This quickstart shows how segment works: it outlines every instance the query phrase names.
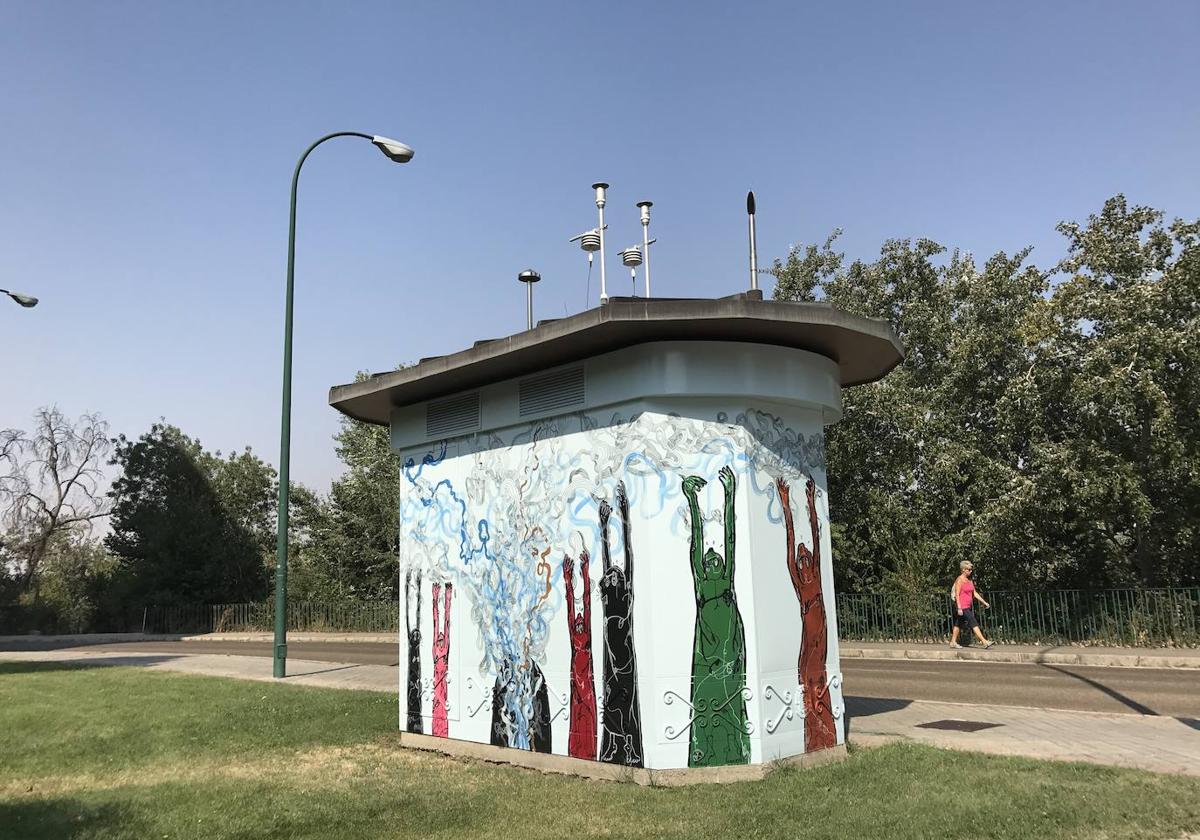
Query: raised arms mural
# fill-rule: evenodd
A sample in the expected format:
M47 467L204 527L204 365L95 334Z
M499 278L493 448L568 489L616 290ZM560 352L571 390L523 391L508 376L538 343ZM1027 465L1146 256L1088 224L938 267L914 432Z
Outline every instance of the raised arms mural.
M752 722L751 687L761 680L746 669L762 659L748 655L745 620L770 628L772 616L755 618L753 599L736 597L736 559L745 567L750 546L772 544L778 525L787 530L788 568L802 611L797 677L803 687L807 749L836 743L831 707L839 706L840 688L826 685L825 657L830 648L820 578L820 522L812 496L808 507L816 554L796 539L787 492L823 459L821 433L803 435L772 415L749 410L732 423L720 412L710 421L656 414L589 422L584 416L521 427L510 436L451 440L404 461L400 552L406 567L407 690L406 729L549 753L556 725L559 754L635 767L652 766L663 749L679 767L749 763L754 732L766 739L776 730ZM422 680L421 632L430 633L421 609L422 574L433 590L432 677L427 662ZM643 596L640 640L634 632L635 559L641 559ZM656 662L658 673L638 674L638 643L646 669L650 645L669 652ZM787 634L768 634L756 643L791 656ZM776 552L754 565L754 571L781 572ZM665 678L690 681L690 688L662 692ZM450 656L451 605L457 600L454 658ZM593 589L591 559L603 560ZM641 557L631 542L636 519ZM644 558L661 563L649 575ZM475 662L464 662L470 649L480 652ZM460 717L450 705L462 695ZM641 708L647 696L660 705ZM593 634L593 606L600 610Z
M405 615L407 638L407 700L406 705L407 731L411 733L423 734L420 643L421 639L420 623L421 601L421 570L411 568L406 571L405 580Z
M809 550L804 544L796 541L790 502L790 487L782 477L776 483L783 511L785 525L787 566L802 612L802 636L798 664L798 678L802 688L805 713L805 750L811 752L836 745L836 731L830 702L826 663L828 650L827 627L821 576L820 536L815 485L811 478L806 481L806 496L813 549Z
M618 481L616 489L616 499L623 535L623 564L619 567L612 562L609 537L609 526L612 510L607 500L599 499L599 509L603 570L600 589L604 612L604 654L602 744L599 758L603 761L637 767L643 766L643 752L633 627L633 599L634 565L630 530L628 502L624 482Z
M432 648L434 667L432 735L440 737L448 737L447 693L448 663L450 643L451 606L453 590L453 584L447 582L444 587L444 623L439 623L439 598L441 594L442 584L434 583L432 609L433 623L433 633Z
M724 489L724 556L704 547L702 515L698 499L699 490L708 483L698 475L683 478L682 488L688 504L691 525L690 560L695 593L696 611L691 690L692 715L689 766L696 767L748 763L750 755L746 702L746 654L744 629L734 590L736 478L728 465L720 470L719 477Z
M569 556L564 556L563 572L566 600L568 629L571 646L571 676L568 754L575 757L595 760L597 748L597 714L591 643L591 593L588 551L580 552L579 564L582 590L577 601L574 579L574 560Z

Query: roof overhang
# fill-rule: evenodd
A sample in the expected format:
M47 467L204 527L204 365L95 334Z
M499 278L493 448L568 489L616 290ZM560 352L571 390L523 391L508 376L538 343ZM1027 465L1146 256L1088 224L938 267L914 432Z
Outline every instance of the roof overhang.
M331 387L329 403L342 413L365 422L388 426L392 409L441 397L639 344L660 341L740 341L808 350L836 362L843 388L879 380L903 360L903 347L886 321L853 315L827 304L763 300L761 292L753 291L720 299L610 298L608 302L570 317L540 322L535 328L503 338L477 342L473 347L453 354L422 359L416 366L374 375L369 380Z

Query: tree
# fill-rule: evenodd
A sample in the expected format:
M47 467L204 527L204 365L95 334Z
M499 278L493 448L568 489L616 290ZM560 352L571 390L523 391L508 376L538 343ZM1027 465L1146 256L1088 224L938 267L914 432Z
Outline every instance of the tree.
M1076 478L1066 490L1070 503L1055 523L1075 545L1081 575L1118 584L1178 585L1199 583L1200 512L1200 223L1177 220L1167 227L1159 210L1128 206L1124 196L1116 196L1085 224L1063 223L1057 228L1068 238L1068 256L1055 269L1062 278L1051 302L1046 332L1047 363L1036 371L1043 388L1058 394L1062 411L1047 420L1059 445L1051 468Z
M303 485L293 484L289 497L289 571L288 580L289 600L296 602L330 602L351 599L357 588L348 575L338 550L344 543L334 538L335 532L329 500Z
M885 242L877 260L850 262L833 249L836 233L821 246L799 246L773 265L777 299L824 300L858 314L887 319L906 346L906 362L883 381L844 392L844 421L826 430L838 585L849 590L880 586L909 592L940 586L963 558L974 561L990 586L1105 586L1195 582L1199 573L1193 560L1200 545L1195 513L1200 507L1200 346L1196 316L1200 293L1200 231L1195 223L1176 222L1166 230L1157 211L1129 207L1119 195L1084 226L1066 222L1058 227L1068 238L1068 258L1048 272L1026 264L1030 251L992 256L979 269L973 259L927 240Z
M335 437L337 455L346 466L346 473L333 483L327 503L309 507L307 521L309 551L318 558L312 565L322 567L327 581L340 581L339 590L343 595L369 599L394 599L398 592L399 513L400 465L398 456L391 448L388 428L342 417L340 430ZM360 371L355 381L363 381L369 375Z
M159 423L135 441L121 436L116 440L113 463L123 470L112 486L112 530L104 542L120 561L119 585L125 602L149 604L187 604L255 601L266 595L274 525L273 502L276 492L276 473L248 449L225 458L209 452L174 426Z
M56 406L37 410L32 433L12 429L0 431L0 492L3 556L10 573L18 579L20 590L37 600L40 568L52 545L90 535L94 522L109 514L100 488L103 478L102 466L110 449L107 424L96 414L85 414L72 422Z
M85 536L74 534L56 537L47 554L40 573L41 604L45 609L56 630L75 633L97 630L96 622L106 608L117 607L118 616L108 616L115 619L103 629L125 630L128 625L121 620L129 611L111 603L107 597L110 583L118 564L117 559L105 549L101 541Z

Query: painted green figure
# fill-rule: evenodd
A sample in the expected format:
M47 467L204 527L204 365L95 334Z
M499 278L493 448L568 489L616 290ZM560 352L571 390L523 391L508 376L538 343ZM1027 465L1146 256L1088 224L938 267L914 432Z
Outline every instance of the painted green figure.
M750 753L746 701L746 653L744 629L734 590L735 528L734 502L737 482L733 472L727 465L718 474L724 489L724 557L712 549L704 550L703 523L697 493L707 482L697 475L683 478L682 489L688 502L691 522L690 556L696 599L696 615L691 694L692 716L689 767L699 767L749 763Z

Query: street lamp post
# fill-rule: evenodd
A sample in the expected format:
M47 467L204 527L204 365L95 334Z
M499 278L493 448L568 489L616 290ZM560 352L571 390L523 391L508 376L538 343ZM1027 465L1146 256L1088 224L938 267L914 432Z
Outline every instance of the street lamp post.
M31 308L37 305L38 298L20 293L2 289L0 289L0 293L8 296L19 305L26 308Z
M384 137L355 132L335 132L322 137L310 145L299 158L292 180L291 191L284 339L283 381L278 509L277 514L277 553L273 672L275 678L286 677L286 629L288 537L288 525L292 357L295 237L298 180L302 166L309 155L317 146L331 139L346 136L364 138L376 145L386 157L397 163L406 163L413 157L413 150L405 144Z

